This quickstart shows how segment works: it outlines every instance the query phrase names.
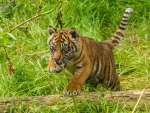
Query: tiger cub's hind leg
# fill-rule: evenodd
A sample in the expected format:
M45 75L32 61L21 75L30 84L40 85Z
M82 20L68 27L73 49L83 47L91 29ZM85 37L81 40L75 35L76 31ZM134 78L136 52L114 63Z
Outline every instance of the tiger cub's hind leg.
M58 66L58 65L54 63L54 62L51 58L49 59L48 70L50 72L60 72L61 70L60 66Z
M120 82L118 74L117 73L114 77L113 75L113 80L105 80L101 83L103 84L105 88L108 88L112 90L113 91L120 91Z
M113 88L111 89L115 91L120 91L121 89L120 84L120 80L118 76L118 73L117 75L115 83L114 81L115 84Z

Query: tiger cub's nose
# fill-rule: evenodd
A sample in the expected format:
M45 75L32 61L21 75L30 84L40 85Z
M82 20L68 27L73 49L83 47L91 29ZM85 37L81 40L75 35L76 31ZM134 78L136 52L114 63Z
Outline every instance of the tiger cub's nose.
M55 62L59 61L60 58L53 58L51 59Z
M62 63L60 59L61 58L52 58L55 63L59 65L63 64Z

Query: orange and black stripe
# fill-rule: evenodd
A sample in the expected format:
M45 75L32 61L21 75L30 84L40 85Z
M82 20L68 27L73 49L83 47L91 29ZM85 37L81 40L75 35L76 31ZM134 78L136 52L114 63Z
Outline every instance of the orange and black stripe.
M124 34L124 32L126 28L127 23L129 16L130 13L134 11L130 8L127 8L124 13L123 17L118 29L117 29L115 34L111 37L112 42L114 46L117 46L119 43Z

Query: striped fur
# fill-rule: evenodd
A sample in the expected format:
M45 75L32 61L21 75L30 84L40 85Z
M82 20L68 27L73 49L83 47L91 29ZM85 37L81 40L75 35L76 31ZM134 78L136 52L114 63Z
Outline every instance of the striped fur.
M112 42L114 46L114 47L118 45L120 41L124 34L124 30L125 31L128 19L130 13L134 11L130 8L128 8L126 9L121 22L118 29L117 30L115 34L111 37L111 41L109 42Z
M65 69L73 75L68 84L66 87L66 91L64 92L68 95L71 95L71 88L73 91L73 95L77 95L80 91L81 86L86 82L88 82L95 87L96 87L98 83L101 83L108 88L112 89L119 89L120 82L116 70L114 57L113 52L114 47L119 43L124 33L129 15L132 11L132 9L131 8L127 8L124 14L120 25L115 34L109 39L103 42L98 42L90 38L83 37L83 36L78 33L75 29L61 30L57 30L54 28L50 26L48 30L49 30L50 37L48 38L48 42L50 45L50 49L51 55L49 60L48 69L51 72L59 72L65 68Z

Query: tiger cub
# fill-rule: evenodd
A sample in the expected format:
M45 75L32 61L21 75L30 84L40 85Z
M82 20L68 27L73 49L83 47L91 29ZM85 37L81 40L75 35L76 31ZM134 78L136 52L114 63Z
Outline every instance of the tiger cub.
M88 82L95 87L96 87L98 83L101 83L108 88L112 89L119 89L120 82L116 70L114 57L113 52L114 47L118 45L124 33L127 23L129 15L132 11L132 9L131 8L127 8L124 13L123 17L118 29L117 29L115 34L109 39L102 42L98 42L90 38L85 37L79 34L76 29L73 28L65 30L57 30L51 26L50 26L48 30L50 35L48 39L48 42L50 46L50 51L51 55L49 59L48 70L51 72L59 72L63 70L64 68L68 71L73 75L68 84L66 87L65 94L69 95L68 96L80 94L79 93L82 85L86 82Z

